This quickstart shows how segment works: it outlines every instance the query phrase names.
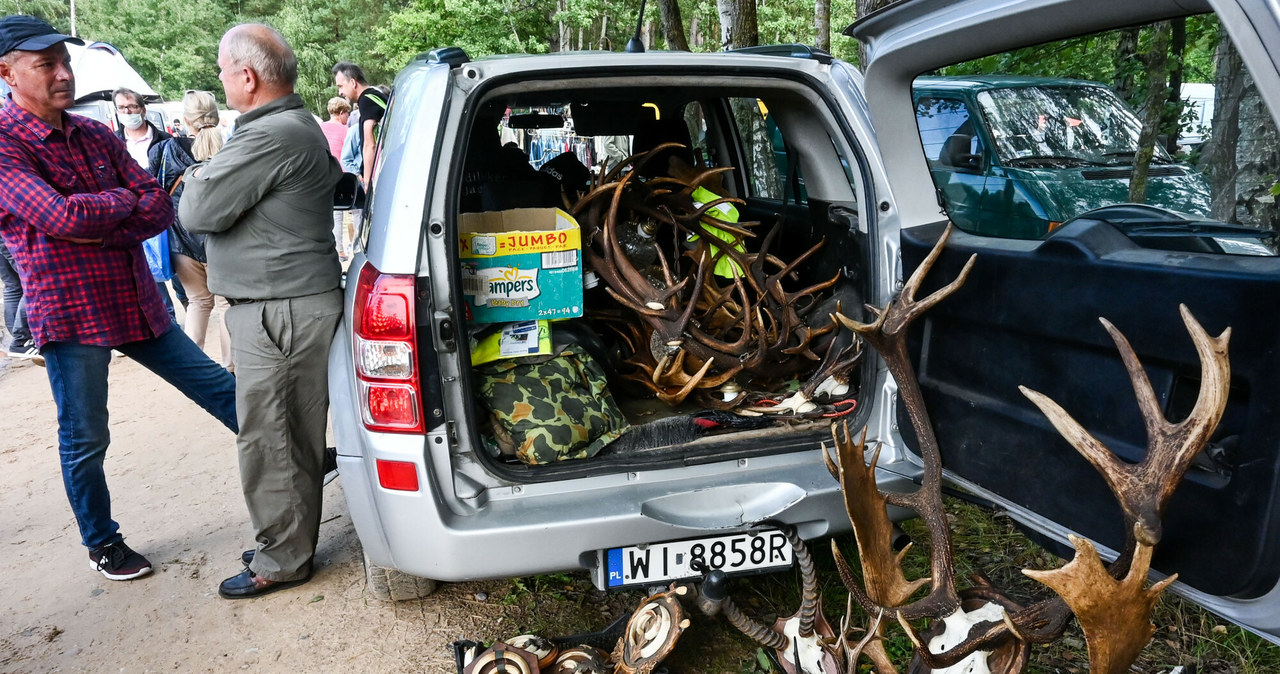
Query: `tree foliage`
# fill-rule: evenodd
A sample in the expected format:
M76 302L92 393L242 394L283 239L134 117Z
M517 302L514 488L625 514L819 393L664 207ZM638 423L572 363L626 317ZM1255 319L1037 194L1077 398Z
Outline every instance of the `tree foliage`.
M242 22L264 22L278 29L291 43L299 59L298 91L312 111L323 115L327 100L336 94L329 71L335 62L346 59L361 64L372 83L390 83L397 72L419 53L446 46L463 47L473 58L496 54L583 50L621 51L635 33L640 3L634 0L318 0L76 0L76 35L88 40L114 44L143 78L167 100L179 99L185 89L206 89L222 97L216 62L218 42L228 28ZM646 3L640 36L647 49L684 48L704 52L721 50L721 28L716 0L666 0L668 12L678 9L683 40L668 40L660 2ZM813 0L755 0L759 42L817 44ZM70 0L0 0L0 14L31 13L70 33ZM856 60L857 44L838 33L855 18L856 0L830 0L831 50L838 57Z

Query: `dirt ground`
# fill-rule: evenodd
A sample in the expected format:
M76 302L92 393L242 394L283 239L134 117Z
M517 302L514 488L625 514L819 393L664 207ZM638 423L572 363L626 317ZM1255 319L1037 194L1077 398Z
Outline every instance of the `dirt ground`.
M127 358L113 358L109 383L112 443L105 462L115 516L130 546L147 556L156 568L150 576L130 582L112 582L90 569L61 483L57 449L55 411L44 369L28 362L0 359L0 545L7 567L0 585L0 672L96 671L319 671L454 672L451 642L462 637L492 639L518 607L493 599L509 582L446 585L427 600L388 605L367 596L359 544L347 511L340 478L327 485L315 576L308 584L256 599L229 601L217 596L217 583L241 570L239 556L253 541L239 485L233 435L162 380Z

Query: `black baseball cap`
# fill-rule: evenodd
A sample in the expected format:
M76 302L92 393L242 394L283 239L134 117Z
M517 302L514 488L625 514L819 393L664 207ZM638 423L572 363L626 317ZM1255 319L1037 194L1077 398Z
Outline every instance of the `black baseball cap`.
M61 34L49 24L35 17L24 15L9 15L0 20L0 57L14 50L31 51L39 51L64 41L83 46L84 41L78 38Z

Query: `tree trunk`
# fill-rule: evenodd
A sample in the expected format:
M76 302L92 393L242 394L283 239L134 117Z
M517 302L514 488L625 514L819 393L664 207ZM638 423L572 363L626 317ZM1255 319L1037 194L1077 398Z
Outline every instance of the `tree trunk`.
M830 51L830 0L815 0L815 46L819 49L826 51Z
M871 13L891 4L897 0L856 0L856 13L855 18L863 18ZM865 68L868 58L865 43L859 43L858 56L858 64L860 68Z
M1136 107L1138 102L1134 98L1135 79L1134 74L1139 69L1138 44L1140 31L1137 27L1121 31L1118 44L1113 59L1114 75L1112 87L1119 97L1131 105Z
M1148 171L1152 159L1163 114L1169 67L1170 23L1166 21L1152 25L1153 34L1144 59L1148 80L1148 88L1142 109L1143 124L1139 140L1139 148L1134 160L1133 172L1129 187L1129 201L1133 203L1145 203Z
M1213 218L1226 222L1273 229L1280 215L1275 196L1270 191L1280 170L1280 135L1267 107L1259 96L1256 84L1243 65L1238 53L1223 31L1215 56L1215 106L1210 135L1204 146L1198 168L1208 175L1214 197Z
M717 0L717 6L721 21L721 43L723 49L734 49L758 45L759 41L755 0Z
M747 156L745 160L752 171L751 175L761 176L776 175L778 170L766 124L755 99L735 98L731 102L740 137L746 140L743 149ZM757 196L768 199L779 199L783 197L782 185L769 180L761 180L758 185L753 186Z
M1256 83L1246 70L1243 74L1243 89L1239 104L1240 129L1237 144L1235 161L1239 171L1235 180L1235 199L1234 220L1242 224L1273 229L1280 220L1280 211L1277 207L1276 196L1270 191L1277 182L1277 175L1280 171L1280 136L1266 104L1260 96Z
M612 51L612 45L608 43L607 30L609 19L609 14L602 14L599 44L598 49L609 51Z
M689 42L685 30L680 10L676 0L657 0L662 24L663 33L667 43L668 49L682 51L690 51Z
M1174 156L1178 151L1178 142L1180 134L1180 121L1183 109L1181 93L1186 45L1186 17L1180 17L1172 21L1168 95L1166 100L1160 132L1165 136L1165 150Z
M557 22L556 43L549 46L553 52L566 51L571 48L568 43L568 28L563 20ZM565 0L557 0L557 13L563 13L566 9L566 4ZM513 26L513 34L514 32L514 24Z
M1229 223L1238 222L1235 218L1236 182L1238 172L1236 156L1241 126L1240 121L1240 103L1245 83L1243 63L1225 31L1220 31L1220 40L1215 53L1215 105L1210 135L1203 148L1198 168L1208 176L1213 197L1212 218Z

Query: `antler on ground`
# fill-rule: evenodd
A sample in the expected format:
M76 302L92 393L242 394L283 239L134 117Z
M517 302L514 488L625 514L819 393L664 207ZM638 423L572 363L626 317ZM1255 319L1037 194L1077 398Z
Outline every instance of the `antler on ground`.
M1085 633L1089 651L1090 671L1097 674L1121 674L1128 671L1155 632L1150 618L1155 602L1166 587L1176 580L1177 573L1144 590L1153 548L1149 545L1139 542L1133 552L1133 560L1126 574L1118 580L1104 567L1093 544L1085 539L1070 535L1070 539L1077 552L1072 561L1061 568L1044 571L1023 570L1025 574L1051 588L1064 599L1078 618Z

